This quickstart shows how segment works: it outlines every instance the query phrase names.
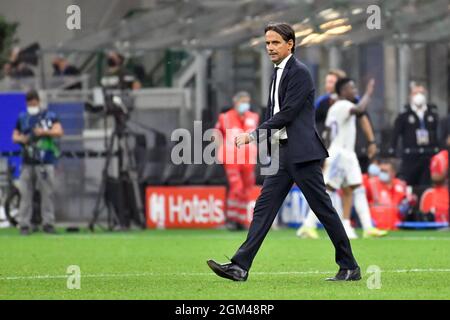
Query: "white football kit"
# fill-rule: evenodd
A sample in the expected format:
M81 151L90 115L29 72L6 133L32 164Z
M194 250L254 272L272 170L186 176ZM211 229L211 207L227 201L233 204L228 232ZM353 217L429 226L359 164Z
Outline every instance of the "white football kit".
M324 177L325 183L335 189L339 189L343 187L362 184L362 172L355 152L356 130L356 116L351 114L350 110L356 106L351 102L347 100L339 100L331 106L328 112L325 124L331 130L330 134L331 144L329 148L329 153L330 157L326 159L324 169Z

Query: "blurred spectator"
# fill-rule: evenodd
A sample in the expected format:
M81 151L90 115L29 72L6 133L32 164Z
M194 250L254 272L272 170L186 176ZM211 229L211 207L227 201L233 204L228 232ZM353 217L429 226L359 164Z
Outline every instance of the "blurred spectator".
M80 75L80 72L78 68L74 66L69 64L68 60L62 55L57 55L52 59L53 75L54 77L58 77L62 76L67 77L75 77ZM78 79L74 81L69 78L70 83L64 85L64 88L69 90L74 89L81 89L82 85L80 81L77 81Z
M80 72L77 67L73 66L74 65L69 64L68 60L62 55L57 55L57 56L53 58L52 62L53 72L53 76L76 76L80 74Z
M430 166L431 176L433 183L433 187L426 190L421 197L420 206L420 211L425 214L432 215L428 220L433 220L437 222L449 222L449 194L447 177L448 177L448 150L443 150L432 158Z
M216 137L215 139L219 145L218 154L218 161L223 164L227 176L229 187L227 199L227 208L226 212L227 224L228 229L234 230L238 230L246 228L248 223L247 212L247 208L251 191L255 185L255 169L257 150L256 144L250 144L243 146L238 150L235 145L235 138L237 134L244 132L252 132L258 127L259 117L257 113L250 111L250 106L251 98L249 92L241 91L236 94L233 98L233 108L219 115L215 128L220 131L222 139Z
M107 58L107 69L101 80L101 85L106 88L113 89L129 89L136 90L142 88L142 84L134 73L129 71L125 66L125 57L122 55L114 51L108 53Z
M400 172L400 177L406 181L408 185L415 186L427 186L431 185L431 181L429 172L429 168L431 157L439 151L438 128L439 118L435 106L427 102L427 92L424 86L420 85L413 85L411 89L410 100L410 104L406 105L406 110L396 118L395 123L391 146L391 153L395 152L399 140L402 139L402 164Z
M55 138L60 138L63 134L63 129L58 119L55 114L42 108L37 91L31 91L26 94L27 112L21 113L13 133L13 141L22 145L22 157L23 163L19 181L19 188L21 197L19 209L20 229L21 234L26 235L30 234L31 221L33 206L33 196L36 188L40 191L42 204L41 211L44 232L49 233L55 233L54 224L55 217L54 208L54 168L59 151L55 143Z
M29 67L27 63L23 61L19 58L20 54L20 48L16 47L11 51L10 60L10 70L9 70L11 78L17 78L32 77L35 75L34 74L33 70Z
M403 216L410 207L414 205L415 199L413 195L409 194L406 183L396 177L395 163L391 160L383 160L376 164L370 168L371 175L364 180L364 184L370 208L371 216L377 228L390 230L395 229L397 224L401 221Z
M342 70L338 69L331 69L326 76L325 81L325 94L321 96L317 99L315 103L316 113L316 126L320 136L322 136L323 131L325 128L325 122L330 106L336 102L338 98L335 92L335 85L338 80L346 77L346 73Z

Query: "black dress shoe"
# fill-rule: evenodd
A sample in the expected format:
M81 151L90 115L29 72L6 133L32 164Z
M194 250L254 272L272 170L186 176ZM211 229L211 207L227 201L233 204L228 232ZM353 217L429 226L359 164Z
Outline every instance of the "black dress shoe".
M235 281L246 281L248 277L248 272L237 265L233 263L223 264L219 264L213 260L208 260L207 263L208 265L218 276Z
M340 269L338 272L335 277L325 279L328 281L357 281L361 279L361 274L360 269L358 266L357 268L352 270L348 269Z
M30 229L29 227L21 227L20 230L20 234L26 236L30 235L31 234Z
M43 227L43 231L48 234L55 234L57 233L54 227L55 226L49 225L44 225Z

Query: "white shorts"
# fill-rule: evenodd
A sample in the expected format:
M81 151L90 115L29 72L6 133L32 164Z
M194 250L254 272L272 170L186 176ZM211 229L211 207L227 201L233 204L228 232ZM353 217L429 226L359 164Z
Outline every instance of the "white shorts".
M358 159L355 152L350 151L343 149L339 149L337 150L329 150L330 157L326 159L324 169L324 177L325 183L335 189L339 189L343 187L358 185L362 184L362 174Z

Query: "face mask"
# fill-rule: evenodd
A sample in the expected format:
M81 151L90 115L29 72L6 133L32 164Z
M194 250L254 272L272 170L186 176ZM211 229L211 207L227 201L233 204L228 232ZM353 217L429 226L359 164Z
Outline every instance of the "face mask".
M391 181L389 173L382 171L379 174L379 178L381 182L387 183Z
M249 110L250 108L250 104L248 103L243 103L239 104L238 108L238 112L241 114L242 114Z
M27 106L27 112L31 115L33 116L38 114L40 111L40 110L39 106Z
M427 102L425 94L419 93L412 97L412 102L415 106L420 107L426 105Z
M380 172L380 169L378 165L374 164L370 164L368 168L368 172L370 176L378 176Z

